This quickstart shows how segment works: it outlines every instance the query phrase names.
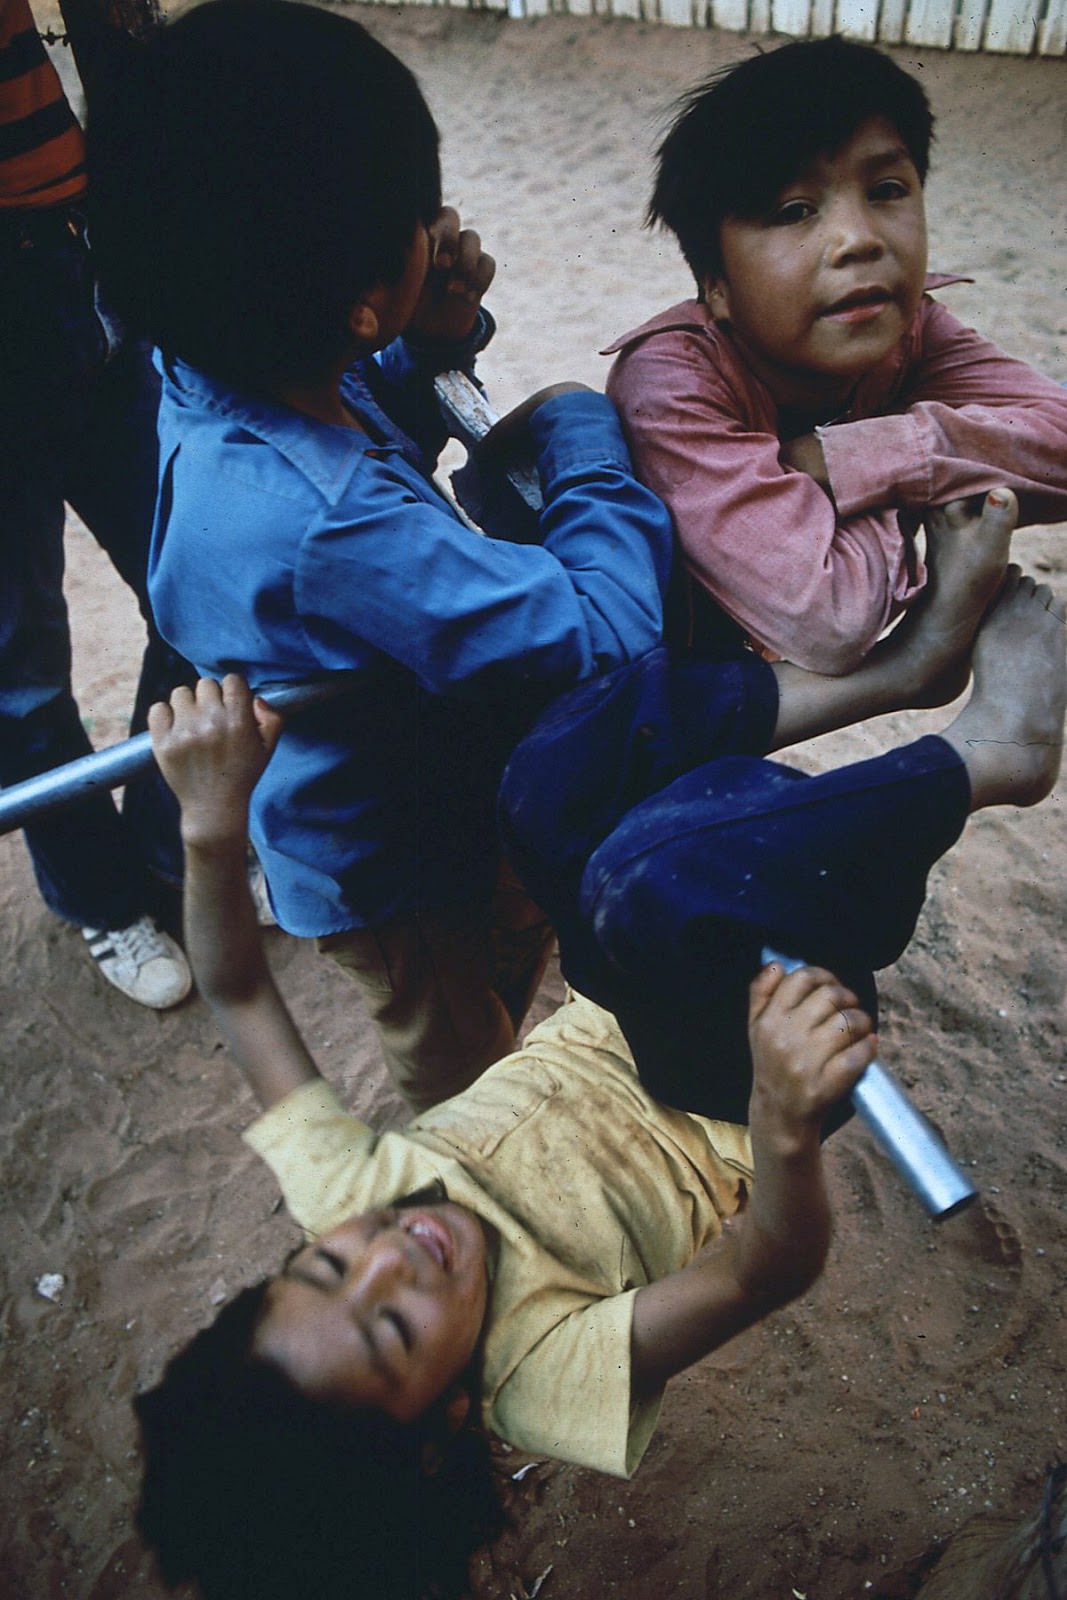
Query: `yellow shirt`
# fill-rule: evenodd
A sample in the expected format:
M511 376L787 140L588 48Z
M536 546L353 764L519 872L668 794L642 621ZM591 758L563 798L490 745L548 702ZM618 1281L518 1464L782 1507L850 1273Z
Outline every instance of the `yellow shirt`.
M275 1171L293 1218L310 1233L323 1232L350 1215L387 1203L440 1177L451 1199L468 1207L496 1230L501 1244L493 1266L484 1361L483 1417L487 1426L517 1447L628 1477L638 1464L655 1426L661 1398L630 1407L630 1336L634 1295L639 1288L685 1266L737 1208L753 1173L747 1129L663 1108L645 1094L615 1018L582 997L574 997L529 1035L524 1047L488 1070L470 1089L419 1117L402 1132L380 1136L341 1109L331 1088L320 1080L297 1091L258 1120L244 1137Z

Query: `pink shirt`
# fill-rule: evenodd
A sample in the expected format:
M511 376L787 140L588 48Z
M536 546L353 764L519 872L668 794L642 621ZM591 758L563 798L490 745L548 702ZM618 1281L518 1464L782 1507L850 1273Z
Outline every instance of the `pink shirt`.
M854 670L887 626L920 591L926 576L911 539L902 531L896 514L1009 485L1019 498L1022 523L1067 521L1067 390L999 350L926 296L902 348L861 381L846 414L818 428L834 499L811 478L779 461L780 442L810 425L783 429L776 401L747 366L726 328L716 326L706 306L690 300L667 310L607 348L617 355L606 389L620 410L639 475L671 508L688 571L763 650L815 671L838 675ZM928 289L961 280L931 276Z

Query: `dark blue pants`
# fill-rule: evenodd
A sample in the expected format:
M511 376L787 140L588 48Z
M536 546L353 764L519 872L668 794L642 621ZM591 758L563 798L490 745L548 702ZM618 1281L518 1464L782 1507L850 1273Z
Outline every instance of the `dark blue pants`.
M116 348L95 308L91 267L80 214L64 206L45 213L0 213L0 785L12 784L88 753L91 748L70 689L71 648L64 589L64 501L73 506L137 597L149 634L133 717L134 730L144 727L147 706L190 677L188 667L161 640L151 622L145 581L156 488L156 380L147 351L131 343ZM40 891L51 910L77 924L124 927L146 907L145 865L174 880L181 878L181 855L176 808L162 779L155 773L128 786L122 816L105 793L28 826L25 833Z
M941 738L925 738L889 754L814 777L764 758L777 714L777 684L770 667L751 654L727 662L673 661L661 649L619 672L580 687L556 702L515 750L501 788L501 811L506 843L517 871L556 925L564 974L574 986L617 1014L647 1086L660 1100L711 1116L745 1122L752 1075L747 1040L747 992L765 944L836 972L876 1015L873 972L899 958L922 908L930 866L958 838L969 810L969 780L959 756Z

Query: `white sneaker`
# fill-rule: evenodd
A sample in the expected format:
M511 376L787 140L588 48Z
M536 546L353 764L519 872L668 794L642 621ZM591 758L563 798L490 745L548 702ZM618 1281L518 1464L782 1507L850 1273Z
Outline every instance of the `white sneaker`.
M82 929L91 956L105 979L136 1003L153 1009L162 1010L175 1006L188 995L192 986L192 976L183 951L171 937L160 930L148 915L142 915L137 921L120 930Z
M261 863L250 845L246 853L248 883L256 913L258 925L264 928L277 926L277 920L271 904L266 876Z

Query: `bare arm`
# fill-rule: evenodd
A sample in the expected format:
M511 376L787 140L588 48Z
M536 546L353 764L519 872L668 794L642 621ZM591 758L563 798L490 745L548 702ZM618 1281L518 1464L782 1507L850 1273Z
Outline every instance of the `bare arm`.
M254 701L244 681L231 674L220 684L204 678L194 691L178 688L169 703L152 706L148 719L157 761L181 805L181 826L185 857L184 912L186 946L198 987L214 1013L229 1046L263 1108L271 1106L298 1087L320 1075L278 991L265 958L246 873L248 799L280 734L281 722L261 701Z
M822 1270L831 1237L831 1215L825 1187L819 1132L825 1112L853 1086L877 1050L871 1023L853 995L824 970L805 968L787 977L773 964L756 977L751 991L750 1028L755 1074L749 1115L756 1174L751 1198L738 1223L682 1270L640 1290L635 1301L632 1335L632 1384L635 1398L656 1393L675 1374L808 1288Z

